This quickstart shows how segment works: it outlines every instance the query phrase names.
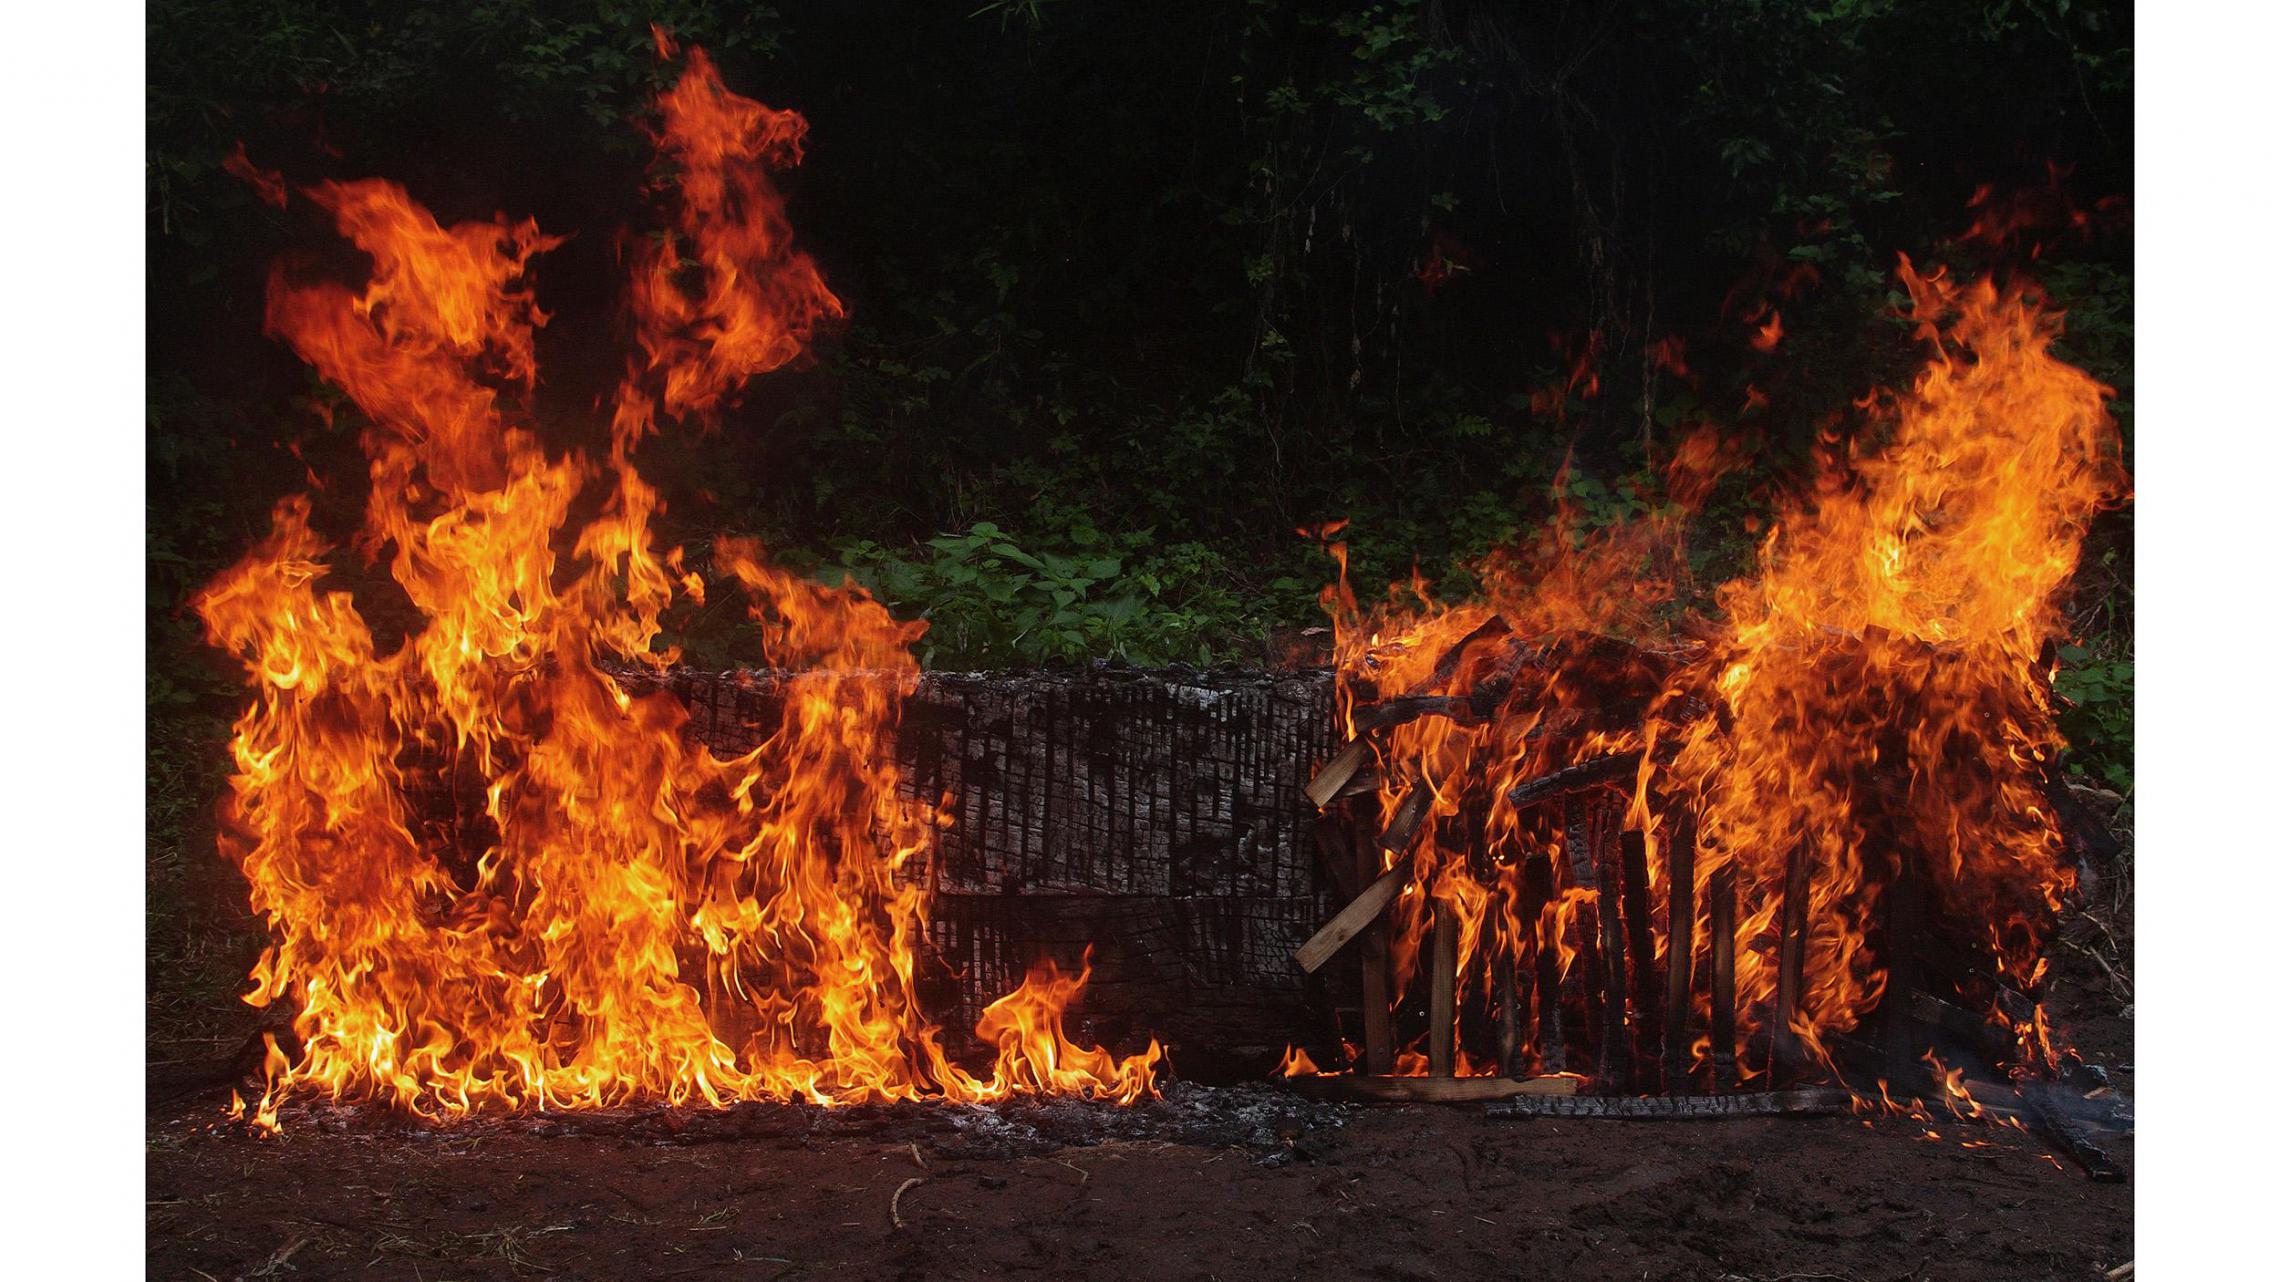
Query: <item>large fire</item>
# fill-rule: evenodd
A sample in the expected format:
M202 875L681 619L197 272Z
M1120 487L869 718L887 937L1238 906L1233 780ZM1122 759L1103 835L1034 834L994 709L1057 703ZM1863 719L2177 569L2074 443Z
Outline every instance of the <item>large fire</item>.
M1960 283L1902 261L1899 270L1928 359L1910 389L1862 402L1868 428L1822 449L1809 492L1786 504L1760 540L1757 572L1721 587L1715 619L1678 606L1689 518L1735 457L1707 428L1680 439L1667 468L1670 504L1658 515L1587 535L1561 522L1538 543L1490 559L1479 603L1444 605L1417 582L1364 609L1341 580L1324 598L1337 624L1341 715L1373 748L1376 814L1393 817L1422 794L1430 813L1408 851L1383 850L1375 869L1410 861L1406 886L1386 913L1392 1006L1423 982L1425 941L1453 932L1467 1001L1495 1001L1491 978L1515 973L1556 994L1593 955L1601 892L1588 864L1617 826L1645 839L1644 896L1619 915L1653 922L1654 972L1690 976L1668 1008L1692 1034L1662 1057L1673 1074L1707 1079L1717 1057L1736 1081L1762 1081L1783 1037L1806 1059L1831 1065L1830 1037L1851 1032L1877 1009L1899 954L1888 896L1900 885L1921 901L1908 945L1953 958L1954 993L2016 1035L2012 1072L2048 1070L2055 1052L2037 1007L2002 999L2036 990L2043 940L2074 877L2044 786L2060 748L2049 681L2062 597L2091 517L2128 489L2104 387L2051 353L2060 322L2029 284ZM1569 766L1636 757L1615 776L1614 805L1516 807L1510 790ZM1735 903L1731 1044L1711 1044L1712 885ZM1517 1071L1562 1069L1552 995L1516 1019ZM1471 713L1374 723L1375 711L1478 691ZM1687 843L1683 918L1672 924L1672 843ZM1784 928L1803 931L1789 994L1779 968ZM1426 1057L1408 1047L1394 1071L1420 1072ZM1684 940L1691 966L1670 967L1672 939Z
M794 675L759 748L725 761L683 740L686 712L668 693L629 696L611 667L670 665L659 620L677 597L703 599L704 582L650 531L660 500L632 463L638 442L668 422L706 424L749 378L788 364L842 307L793 238L768 170L799 161L806 121L729 92L702 51L690 50L680 82L661 99L657 140L679 195L671 229L630 254L635 353L615 396L607 458L550 452L523 404L538 377L533 335L546 321L524 280L533 258L560 242L524 219L442 225L395 184L377 178L301 189L372 262L363 288L273 271L266 325L363 412L371 491L355 548L386 563L419 621L396 646L382 645L349 594L325 587L331 551L302 496L278 504L270 536L197 599L211 641L244 660L254 697L237 724L223 840L273 938L254 969L251 1004L290 1003L293 1038L271 1048L263 1124L289 1096L376 1100L442 1120L481 1110L598 1107L630 1102L989 1100L1024 1091L1076 1092L1129 1103L1152 1090L1158 1047L1123 1060L1066 1041L1062 1013L1086 978L1045 965L985 1013L976 1034L998 1052L986 1077L951 1061L913 987L929 907L922 869L939 815L903 803L886 741L918 673L910 645L920 633L856 589L824 587L769 565L753 543L723 540L714 560L748 595L772 665Z

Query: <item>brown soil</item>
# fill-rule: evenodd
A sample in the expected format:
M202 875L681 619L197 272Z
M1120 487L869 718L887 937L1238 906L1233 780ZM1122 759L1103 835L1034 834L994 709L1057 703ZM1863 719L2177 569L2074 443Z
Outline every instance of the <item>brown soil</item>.
M2094 1279L2134 1255L2130 1184L2091 1182L2034 1138L2010 1132L1845 1119L1654 1122L1489 1119L1475 1107L1355 1108L1306 1103L1271 1088L1174 1088L1168 1099L1129 1110L1079 1104L828 1110L752 1105L721 1113L492 1122L432 1130L341 1112L291 1114L283 1138L258 1138L219 1122L209 1099L151 1120L148 1159L148 1260L153 1278L741 1278L951 1279L1017 1276L1170 1279L1732 1279Z

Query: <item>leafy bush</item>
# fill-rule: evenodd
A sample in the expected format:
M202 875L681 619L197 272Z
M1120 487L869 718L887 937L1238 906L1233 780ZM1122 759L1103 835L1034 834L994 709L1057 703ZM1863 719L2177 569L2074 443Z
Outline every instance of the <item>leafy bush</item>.
M926 667L1006 667L1110 657L1148 666L1179 662L1205 664L1239 658L1245 643L1262 640L1275 615L1266 603L1278 594L1285 611L1311 605L1311 587L1294 579L1278 579L1263 597L1234 589L1223 557L1198 542L1154 547L1154 531L1142 529L1111 538L1086 525L1070 530L1060 550L1026 549L992 522L977 522L964 533L940 535L905 553L865 539L842 549L841 568L899 614L926 618L931 626L920 647Z
M2076 644L2059 650L2060 666L2053 687L2064 702L2058 724L2071 745L2071 766L2076 772L2127 795L2134 787L2134 664L2129 658L2102 655Z

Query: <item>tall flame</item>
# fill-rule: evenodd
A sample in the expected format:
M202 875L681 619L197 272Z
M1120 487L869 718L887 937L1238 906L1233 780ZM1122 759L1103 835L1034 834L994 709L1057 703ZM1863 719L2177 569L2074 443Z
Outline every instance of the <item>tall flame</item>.
M1648 887L1655 918L1668 915L1667 816L1649 803L1683 805L1697 820L1697 879L1733 865L1741 902L1736 967L1743 1047L1769 1016L1777 983L1771 939L1792 852L1804 860L1810 897L1794 1032L1825 1060L1824 1033L1853 1029L1881 1000L1889 962L1873 945L1879 897L1905 864L1925 887L1943 930L1967 922L1979 935L1950 942L1990 961L1979 999L2020 1037L2016 1067L2047 1066L2052 1050L2043 1020L2002 1011L1998 987L2031 990L2041 973L2040 944L2072 876L2042 784L2062 741L2053 722L2047 651L2065 627L2058 605L2092 516L2127 492L2105 387L2051 353L2060 319L2030 287L1957 282L1899 264L1928 359L1912 388L1862 403L1872 422L1845 451L1824 447L1811 492L1781 509L1761 543L1758 572L1721 588L1722 620L1672 615L1688 519L1739 454L1707 428L1681 439L1670 462L1667 511L1585 536L1562 514L1542 540L1489 558L1479 603L1444 605L1417 581L1364 610L1341 577L1323 598L1338 627L1341 705L1351 731L1361 703L1404 694L1463 694L1507 683L1475 717L1416 719L1379 733L1380 811L1389 814L1415 789L1430 789L1432 816L1416 842L1414 886L1389 909L1396 991L1412 982L1429 923L1456 923L1462 976L1476 984L1496 954L1557 983L1586 951L1579 919L1600 893L1576 872L1588 823L1515 813L1510 788L1579 761L1638 750L1624 825L1648 834ZM1709 973L1708 903L1696 899L1694 976ZM1465 645L1467 637L1502 625L1520 646ZM1548 856L1556 872L1529 889L1522 868Z
M1151 1091L1158 1047L1123 1060L1067 1042L1062 1013L1085 980L1046 965L986 1013L979 1036L999 1049L987 1078L952 1063L919 1006L914 978L929 904L920 872L941 816L900 802L889 739L918 672L909 647L924 625L899 623L859 589L823 587L768 565L750 541L722 540L715 560L747 593L771 663L793 674L757 749L725 761L683 739L687 713L669 694L628 695L610 668L673 662L659 638L662 611L705 586L648 528L661 502L632 465L633 448L666 419L708 422L749 378L789 364L842 308L792 236L767 168L797 162L806 122L728 92L702 51L691 51L683 77L661 100L659 145L679 179L673 231L633 253L631 307L638 349L617 392L607 459L548 453L523 403L537 378L534 332L547 321L524 282L530 260L560 241L505 218L443 227L394 183L373 179L303 189L373 264L363 289L273 271L266 325L363 411L372 488L356 543L367 557L384 556L418 623L392 648L378 641L350 594L324 586L331 554L302 496L278 504L269 537L196 600L211 642L243 659L254 697L236 726L223 838L272 934L247 1001L292 1005L296 1052L270 1051L263 1120L290 1094L379 1100L440 1120L491 1108L589 1108L634 1101L990 1099L1027 1091L1075 1092L1128 1102ZM571 531L572 503L598 493L601 513Z

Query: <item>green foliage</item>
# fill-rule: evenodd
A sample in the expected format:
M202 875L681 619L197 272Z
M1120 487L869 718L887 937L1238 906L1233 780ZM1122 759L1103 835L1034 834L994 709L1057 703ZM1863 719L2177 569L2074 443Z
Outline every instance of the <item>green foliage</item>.
M1077 662L1102 656L1147 665L1258 659L1256 644L1264 634L1263 602L1228 589L1228 566L1221 556L1198 542L1157 545L1152 529L1107 536L1085 524L1072 528L1055 551L1027 550L992 522L977 522L964 533L937 536L908 551L895 551L865 539L841 550L842 569L901 615L925 618L930 626L921 647L922 662L928 667L995 668ZM1311 589L1295 580L1275 585L1287 610Z
M2102 654L2078 645L2062 647L2054 689L2064 702L2058 724L2072 747L2069 764L2077 772L2127 795L2134 788L2134 663L2126 657Z

